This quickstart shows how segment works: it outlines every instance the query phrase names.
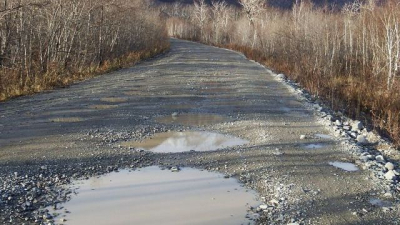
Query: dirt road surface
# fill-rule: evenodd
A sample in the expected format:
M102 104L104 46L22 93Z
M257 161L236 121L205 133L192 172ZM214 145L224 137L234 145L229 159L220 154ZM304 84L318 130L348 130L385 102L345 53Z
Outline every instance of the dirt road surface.
M65 183L70 178L82 178L126 167L134 168L153 165L191 167L217 171L237 179L248 187L257 191L269 208L260 212L259 224L286 224L291 223L316 224L399 224L398 208L393 207L389 209L371 204L371 199L381 199L382 191L377 183L370 179L368 169L348 172L328 164L334 161L351 162L355 160L335 138L319 134L331 135L330 129L320 124L311 110L304 106L304 102L285 85L277 80L263 67L246 59L243 55L228 50L220 49L186 41L172 39L171 52L133 67L108 74L65 88L15 99L0 104L0 191L1 202L0 221L6 224L25 220L34 221L32 213L18 209L26 199L26 191L21 188L24 181L29 186L52 190ZM246 145L207 152L157 153L136 150L124 144L128 140L141 140L160 132L189 130L217 132L242 138L249 141ZM37 200L43 205L50 204L55 199ZM29 209L37 208L34 204L25 206ZM188 117L179 123L180 115ZM17 185L17 190L12 190L12 185Z

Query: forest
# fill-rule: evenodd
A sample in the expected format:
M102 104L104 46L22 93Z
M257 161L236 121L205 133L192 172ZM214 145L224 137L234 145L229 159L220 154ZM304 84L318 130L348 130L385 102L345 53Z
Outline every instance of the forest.
M55 87L64 86L89 77L129 65L167 50L169 46L168 39L164 24L160 19L157 9L151 8L151 4L134 0L94 0L1 0L0 5L0 101L12 97L29 94Z

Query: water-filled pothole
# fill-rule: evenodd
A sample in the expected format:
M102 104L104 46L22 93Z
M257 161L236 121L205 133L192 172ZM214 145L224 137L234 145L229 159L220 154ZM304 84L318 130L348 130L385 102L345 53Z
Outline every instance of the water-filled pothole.
M308 144L304 146L304 148L309 149L317 149L322 148L326 145L319 143L311 143L313 144Z
M172 114L172 115L156 118L156 121L161 123L168 124L178 124L188 126L201 126L215 124L228 121L228 118L223 117L218 115L208 114Z
M160 133L156 134L151 138L146 139L142 142L132 141L125 142L120 145L128 147L138 148L154 152L161 153L168 153L190 151L211 151L239 145L247 144L249 142L243 139L228 135L218 134L220 133L206 132L189 131L185 132L172 132Z
M334 137L330 136L332 135L320 134L315 134L314 136L321 139L334 139Z
M333 162L329 162L329 165L336 167L349 172L354 172L359 170L358 168L355 164L351 163L335 161Z
M183 168L180 172L176 173L153 166L130 172L126 170L78 182L74 187L79 187L77 195L72 197L70 201L65 203L62 210L51 211L60 215L54 219L60 221L61 217L67 221L62 224L98 224L161 224L165 225L190 224L206 224L210 225L229 224L252 224L253 222L246 218L248 207L258 205L256 193L243 187L234 178L224 179L222 174L187 168ZM66 211L71 212L66 215Z

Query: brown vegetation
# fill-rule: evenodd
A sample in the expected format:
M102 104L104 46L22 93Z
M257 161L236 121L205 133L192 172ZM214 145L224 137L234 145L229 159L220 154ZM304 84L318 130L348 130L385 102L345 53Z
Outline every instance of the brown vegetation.
M167 49L169 46L165 29L165 24L161 22L158 11L152 10L149 6L137 0L3 0L0 3L0 101L12 97L35 92L54 87L67 85L74 81L84 79L91 76L135 63L142 59L150 57Z
M167 23L169 34L175 37L201 41L205 43L226 47L244 52L247 56L286 74L292 79L298 82L313 94L318 95L334 109L341 111L354 118L358 118L371 124L378 130L389 134L395 143L400 145L400 86L399 82L400 56L400 5L395 1L389 1L382 5L378 5L372 0L365 4L357 2L345 6L342 11L331 11L326 8L317 8L306 1L299 1L291 11L283 11L266 7L260 0L241 0L242 8L226 7L223 3L214 2L211 6L203 5L202 13L206 15L206 20L199 20L201 1L194 6L185 6L180 13L171 14L171 7L163 7L162 11L169 16ZM219 19L220 15L224 15L224 19ZM222 9L218 5L224 5Z

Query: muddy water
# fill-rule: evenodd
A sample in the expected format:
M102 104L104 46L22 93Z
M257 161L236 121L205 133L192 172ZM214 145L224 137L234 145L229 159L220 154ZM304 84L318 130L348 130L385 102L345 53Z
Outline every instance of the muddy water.
M163 117L160 117L155 120L158 122L168 124L178 124L188 126L201 126L215 124L228 121L228 118L216 115L208 114L179 114L177 115L171 115Z
M224 179L222 174L215 173L188 168L184 168L179 172L172 172L168 170L162 170L157 167L147 167L134 172L122 171L83 181L75 185L79 187L77 196L73 196L71 200L63 205L63 209L54 212L61 214L55 219L60 222L63 217L67 221L62 223L70 225L77 224L155 224L172 225L187 224L206 224L210 225L231 224L254 224L246 217L248 207L259 205L254 191L250 191L241 186L234 178ZM65 211L72 212L67 214Z
M142 142L134 142L136 141L122 143L121 145L127 147L131 147L138 148L154 152L161 153L168 153L189 151L193 150L196 151L211 151L224 148L229 147L246 144L248 143L248 141L232 136L226 135L210 132L201 132L189 131L187 132L169 132L156 134L152 138L146 139Z

